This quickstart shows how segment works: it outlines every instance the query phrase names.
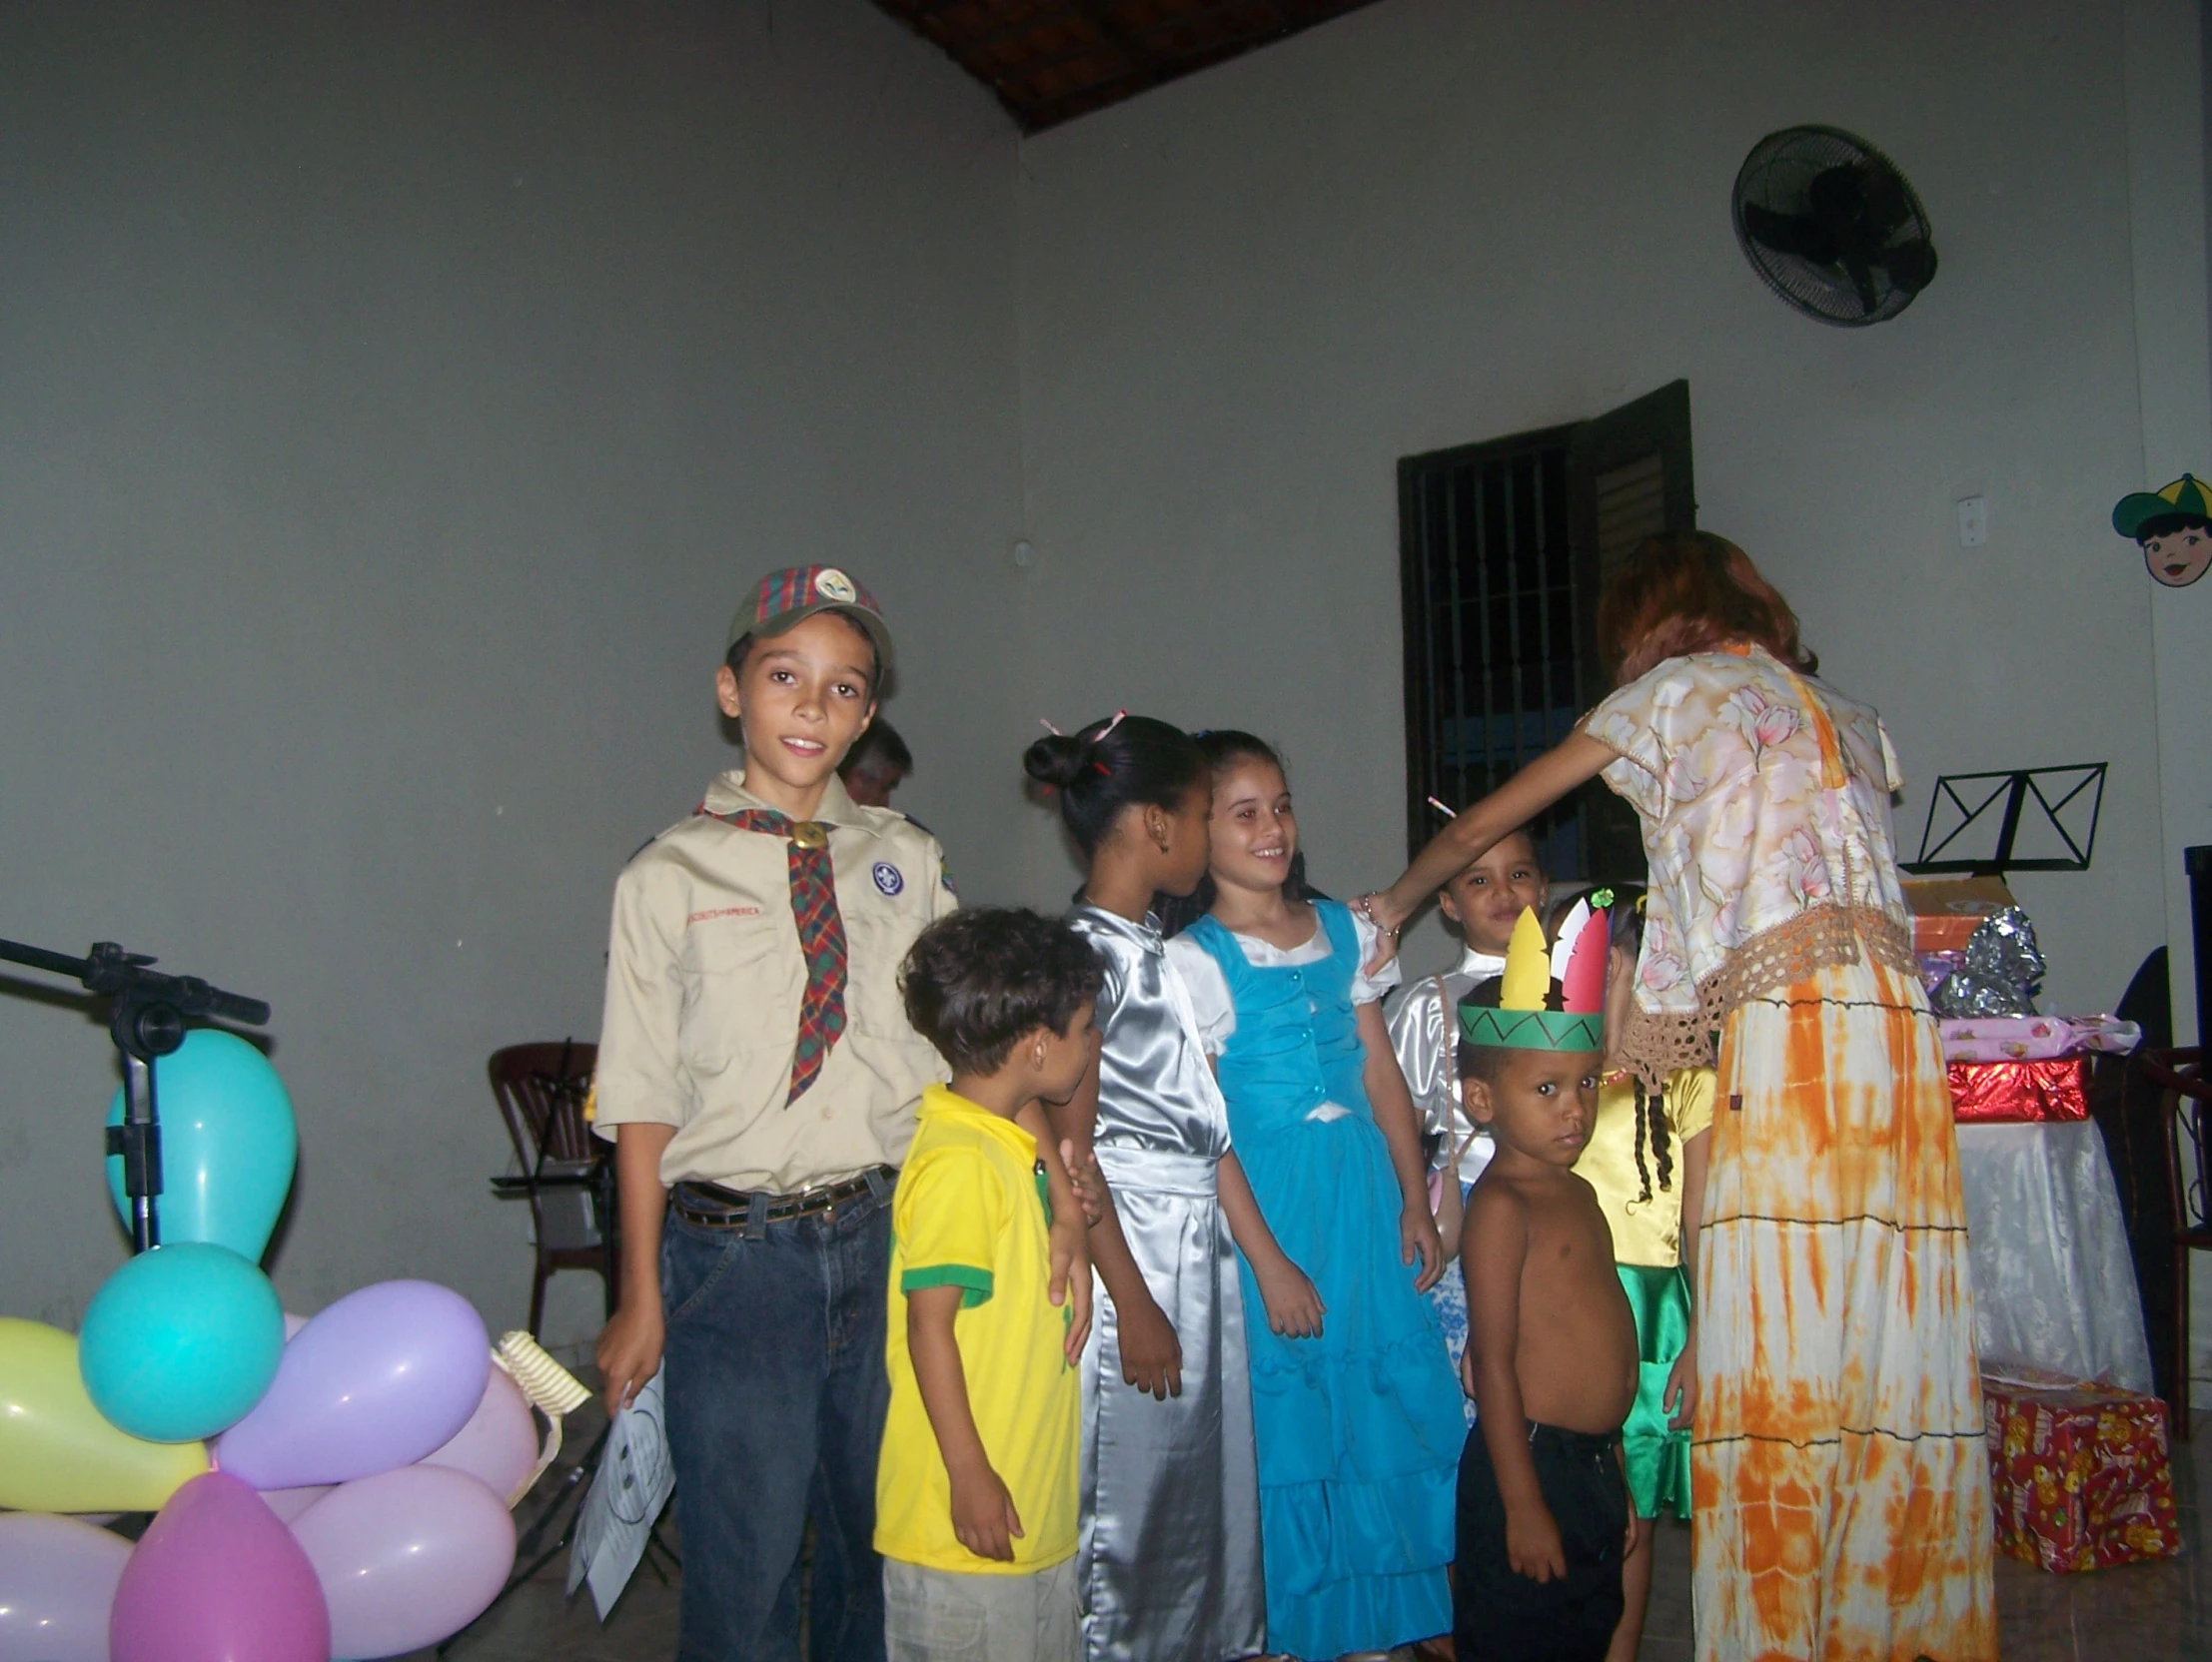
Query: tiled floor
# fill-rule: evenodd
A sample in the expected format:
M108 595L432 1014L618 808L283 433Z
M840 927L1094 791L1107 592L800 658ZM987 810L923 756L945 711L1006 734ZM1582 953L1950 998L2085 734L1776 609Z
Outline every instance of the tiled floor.
M2058 1577L2000 1556L1996 1567L2002 1655L2006 1662L2199 1662L2212 1658L2212 1556L2202 1551L2203 1497L2212 1493L2212 1415L2199 1414L2196 1442L2176 1446L2175 1475L2183 1538L2191 1550L2178 1560ZM561 1595L565 1559L558 1559L450 1647L456 1662L663 1662L674 1655L676 1595L642 1566L602 1630L585 1594L569 1605ZM1663 1526L1641 1662L1685 1662L1690 1654L1688 1529ZM597 1422L570 1421L569 1447L582 1449L596 1432ZM528 1502L517 1515L527 1522L536 1509ZM409 1662L429 1662L434 1653L425 1651Z

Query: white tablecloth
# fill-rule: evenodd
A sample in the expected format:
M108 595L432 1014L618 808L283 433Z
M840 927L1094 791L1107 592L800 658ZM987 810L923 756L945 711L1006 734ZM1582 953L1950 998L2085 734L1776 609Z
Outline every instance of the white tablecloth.
M2149 1351L2118 1196L2098 1130L2092 1122L1960 1125L1958 1139L1975 1294L1978 1349L1985 1371L2002 1371L2006 1363L2023 1364L2084 1380L2099 1379L2148 1395L2153 1387Z

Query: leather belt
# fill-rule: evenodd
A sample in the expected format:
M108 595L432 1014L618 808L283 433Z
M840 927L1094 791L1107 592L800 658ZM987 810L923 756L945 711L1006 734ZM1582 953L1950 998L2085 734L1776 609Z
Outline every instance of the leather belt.
M896 1181L895 1170L881 1165L846 1181L786 1195L736 1191L710 1183L684 1180L671 1189L671 1206L687 1222L709 1229L743 1230L754 1220L756 1203L763 1203L758 1222L771 1223L817 1216L833 1223L836 1210Z

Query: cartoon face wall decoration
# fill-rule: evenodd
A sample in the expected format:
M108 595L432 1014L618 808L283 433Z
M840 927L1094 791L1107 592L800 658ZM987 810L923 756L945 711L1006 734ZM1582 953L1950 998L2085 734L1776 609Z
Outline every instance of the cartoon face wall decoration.
M2212 487L2187 472L2180 478L2154 492L2134 492L2122 498L2112 512L2114 531L2139 542L2150 574L2160 584L2179 588L2195 583L2212 565Z

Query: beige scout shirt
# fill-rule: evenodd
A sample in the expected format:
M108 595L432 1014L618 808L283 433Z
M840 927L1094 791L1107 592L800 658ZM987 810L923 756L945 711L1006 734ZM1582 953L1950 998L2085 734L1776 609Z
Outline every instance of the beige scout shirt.
M785 1106L805 971L790 905L786 843L697 814L665 830L622 871L615 888L605 1001L595 1083L597 1132L608 1138L625 1122L678 1127L661 1161L662 1182L700 1181L787 1194L904 1159L923 1087L948 1077L943 1061L906 1020L895 977L906 952L926 925L956 908L937 840L895 811L857 806L833 777L815 818L828 827L838 903L848 944L846 1026L809 1090ZM766 807L731 769L711 783L704 802L711 814Z

